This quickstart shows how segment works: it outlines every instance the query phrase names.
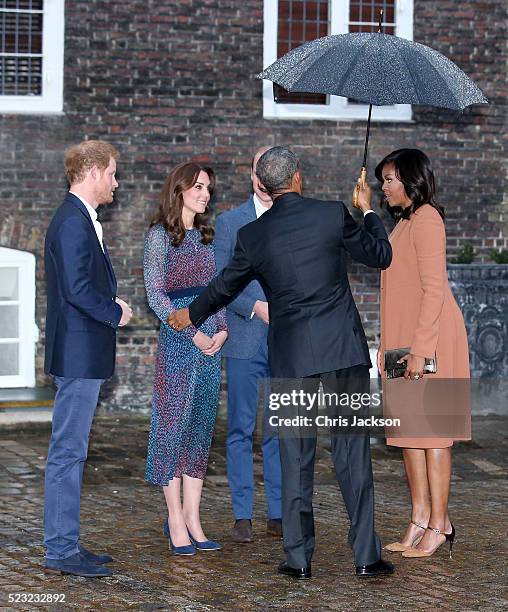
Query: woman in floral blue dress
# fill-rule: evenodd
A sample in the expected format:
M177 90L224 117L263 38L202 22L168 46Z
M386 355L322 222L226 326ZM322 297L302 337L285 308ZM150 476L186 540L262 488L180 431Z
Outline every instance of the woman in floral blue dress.
M179 164L168 176L163 186L160 204L146 237L144 256L144 276L149 305L161 321L154 382L153 403L145 478L149 482L163 487L169 518L164 524L164 530L174 554L194 554L196 549L211 550L220 548L219 544L207 539L201 527L199 509L203 482L206 472L219 395L220 379L220 350L228 335L224 310L210 317L198 330L193 326L180 333L174 332L167 324L167 317L175 310L189 305L216 273L212 243L214 232L208 221L209 215L208 206L215 184L214 171L195 162Z

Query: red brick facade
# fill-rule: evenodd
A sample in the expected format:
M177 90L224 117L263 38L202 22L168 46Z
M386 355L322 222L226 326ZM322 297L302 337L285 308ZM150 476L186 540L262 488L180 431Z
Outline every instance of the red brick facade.
M105 138L121 151L118 176L120 186L113 205L101 214L106 238L119 281L119 294L132 304L136 315L130 328L119 332L118 370L106 393L120 408L148 407L157 324L146 303L142 275L143 238L163 180L170 167L191 157L211 164L218 174L217 210L235 206L249 195L249 164L253 152L260 144L290 144L302 160L308 194L323 198L348 200L361 162L364 122L263 120L261 82L253 77L262 69L263 7L261 0L181 0L174 2L75 0L66 4L64 115L56 116L30 115L0 115L0 171L0 245L33 252L37 258L37 322L43 332L45 305L42 256L44 231L66 188L61 162L65 147L86 137ZM479 253L475 261L487 261L490 248L506 248L506 190L503 171L508 141L503 131L506 109L505 49L506 17L504 1L415 0L414 38L441 51L456 62L482 87L491 105L466 109L463 114L414 106L412 123L374 123L371 136L370 167L387 152L405 145L423 148L435 163L440 198L447 211L448 250L451 255L468 239ZM377 273L353 265L350 280L370 338L375 344L377 331L378 293ZM47 382L42 373L43 333L37 351L38 383Z

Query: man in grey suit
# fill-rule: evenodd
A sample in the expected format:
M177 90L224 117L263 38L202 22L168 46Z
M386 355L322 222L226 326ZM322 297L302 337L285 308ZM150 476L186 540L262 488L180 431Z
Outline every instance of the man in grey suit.
M244 543L252 542L254 538L252 524L254 487L253 466L253 433L255 429L258 400L258 388L264 386L266 392L269 375L267 338L269 317L266 297L258 281L254 280L227 306L229 337L223 349L226 360L228 391L227 471L235 521L231 536L234 541ZM233 255L238 230L258 218L272 206L272 198L261 190L255 170L258 159L269 147L262 147L255 154L252 161L251 174L253 193L249 199L238 207L219 216L216 225L215 242L216 264L218 273L226 266ZM264 436L262 443L264 485L268 508L267 533L276 536L282 536L281 505L281 470L278 438L268 434ZM267 417L267 397L265 392L263 417Z

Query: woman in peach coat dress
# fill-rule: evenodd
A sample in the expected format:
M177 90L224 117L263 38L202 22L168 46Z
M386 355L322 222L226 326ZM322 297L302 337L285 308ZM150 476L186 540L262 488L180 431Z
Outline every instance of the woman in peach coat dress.
M446 241L443 208L435 202L435 183L430 161L424 153L417 149L400 149L386 156L378 165L375 172L396 225L390 236L393 255L391 267L381 272L381 342L379 355L383 357L385 349L410 347L404 377L412 380L401 384L406 386L419 385L414 394L415 399L427 381L423 382L425 358L436 357L437 374L425 374L425 378L470 379L467 336L463 318L449 286L446 268ZM449 542L451 552L455 531L448 514L448 502L452 464L451 450L453 439L426 436L418 438L387 437L387 444L402 447L404 462L412 503L411 521L401 541L386 546L387 551L400 552L406 557L430 556L445 542ZM460 410L470 418L470 405L462 405ZM470 439L467 434L454 439Z

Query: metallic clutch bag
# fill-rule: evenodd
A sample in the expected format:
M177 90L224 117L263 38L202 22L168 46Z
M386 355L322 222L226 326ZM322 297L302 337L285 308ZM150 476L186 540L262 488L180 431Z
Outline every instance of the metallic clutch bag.
M410 347L406 348L389 349L384 352L384 369L386 372L388 379L402 377L406 369L406 362L397 363L402 357L410 353ZM424 373L437 373L437 361L435 355L433 358L425 358Z

